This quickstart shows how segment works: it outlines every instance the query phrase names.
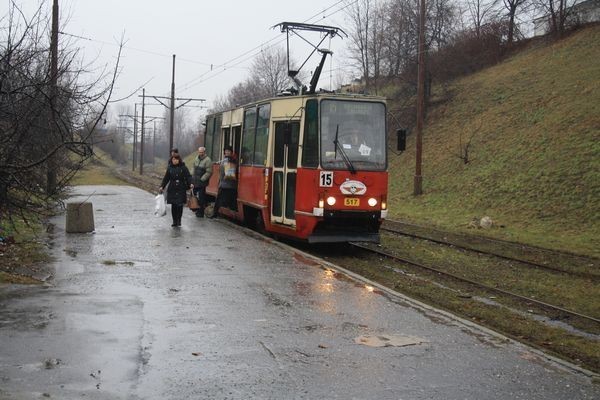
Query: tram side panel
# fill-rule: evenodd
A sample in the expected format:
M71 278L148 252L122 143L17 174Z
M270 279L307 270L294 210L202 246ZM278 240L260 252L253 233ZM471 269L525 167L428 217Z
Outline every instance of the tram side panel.
M265 186L266 178L265 173L266 167L262 166L240 166L239 171L238 194L238 202L242 205L247 205L261 212L267 206L265 195Z

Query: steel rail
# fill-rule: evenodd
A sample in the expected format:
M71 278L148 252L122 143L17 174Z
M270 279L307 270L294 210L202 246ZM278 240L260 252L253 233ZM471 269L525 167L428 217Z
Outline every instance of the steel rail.
M525 247L535 251L546 253L550 255L554 255L563 256L571 258L575 258L588 261L600 262L599 258L586 256L572 252L560 250L553 250L546 248L522 243L504 239L501 239L484 236L480 236L464 233L458 233L458 235L465 237L471 237L476 239L493 243L509 245L514 246ZM442 234L451 232L447 232L433 228L427 227L413 223L388 219L387 218L383 224L393 224L404 225L420 229L428 229Z
M453 278L453 279L468 283L493 292L499 293L522 300L533 303L546 308L595 322L600 324L600 319L599 319L583 314L557 306L544 302L494 287L466 278L435 268L431 267L409 260L399 257L381 250L371 248L367 246L352 242L351 245L361 249L387 257L411 265Z
M481 254L492 256L511 261L515 261L521 263L530 265L534 267L546 270L565 274L593 280L594 281L600 281L600 275L576 271L571 271L542 264L536 262L508 256L494 252L482 250L448 241L433 238L422 235L402 231L387 227L382 227L379 229L396 234L430 241L436 243L455 247ZM493 239L484 238L484 240L491 242L496 242L506 244L517 245L516 243L503 241L497 241ZM551 254L550 250L534 248L537 250L541 250Z

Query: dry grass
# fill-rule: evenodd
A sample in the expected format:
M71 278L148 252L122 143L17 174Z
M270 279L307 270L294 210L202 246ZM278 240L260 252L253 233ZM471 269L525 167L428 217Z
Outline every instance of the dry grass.
M600 255L600 65L600 27L593 27L547 47L528 50L499 65L455 82L452 87L453 99L429 110L423 143L424 195L419 197L412 196L414 168L414 138L410 137L407 152L391 159L390 188L390 208L392 217L440 226L449 229L465 230L473 217L489 215L500 227L485 233L493 236L596 256ZM471 137L470 162L466 164L458 157L460 145Z

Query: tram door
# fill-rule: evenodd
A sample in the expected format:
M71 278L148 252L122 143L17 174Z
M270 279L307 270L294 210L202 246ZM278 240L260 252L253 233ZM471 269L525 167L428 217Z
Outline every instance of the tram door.
M299 126L299 122L276 122L275 127L273 173L272 186L272 202L271 206L272 222L288 225L295 225L295 216L296 178L296 173L298 158Z

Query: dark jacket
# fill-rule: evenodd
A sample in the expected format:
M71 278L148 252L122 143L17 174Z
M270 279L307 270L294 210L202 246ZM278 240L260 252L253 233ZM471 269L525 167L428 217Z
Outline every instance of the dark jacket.
M185 204L187 200L186 192L189 188L191 183L191 176L189 170L182 161L178 166L169 165L161 184L163 188L168 184L169 184L167 191L167 203L181 205Z

